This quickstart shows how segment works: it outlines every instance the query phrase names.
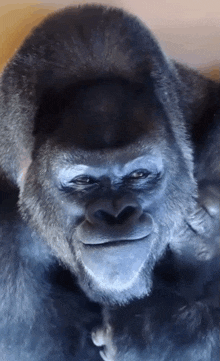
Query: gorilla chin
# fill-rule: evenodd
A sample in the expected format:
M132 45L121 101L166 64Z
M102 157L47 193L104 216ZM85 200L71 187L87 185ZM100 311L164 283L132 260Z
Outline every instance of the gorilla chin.
M79 282L84 291L93 301L98 302L112 304L125 304L135 298L141 298L147 295L151 292L152 284L152 279L151 274L155 264L155 259L153 256L158 250L158 246L159 242L155 239L155 235L151 235L142 239L116 242L110 242L104 245L89 245L79 242L78 265L80 270L79 275ZM163 251L161 248L160 252L162 256Z

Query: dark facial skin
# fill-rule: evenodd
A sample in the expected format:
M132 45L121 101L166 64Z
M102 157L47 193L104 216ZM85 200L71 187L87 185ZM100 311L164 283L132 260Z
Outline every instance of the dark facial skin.
M83 289L94 300L101 301L107 297L110 302L123 303L134 297L141 297L149 293L151 288L151 273L156 261L161 257L168 243L173 242L173 234L178 232L178 227L184 227L184 213L191 209L193 202L189 195L190 187L186 187L189 176L185 171L181 181L176 182L178 173L184 168L184 162L176 161L181 155L173 137L169 132L169 127L162 112L157 112L147 102L140 108L143 92L128 91L120 84L110 84L106 83L84 88L84 96L67 105L66 109L61 117L60 128L50 133L45 143L36 150L34 159L26 175L26 182L20 196L20 206L23 214L31 219L34 226L49 243L55 253L76 274ZM119 130L126 114L120 104L126 104L132 111L128 116L126 136L130 141L128 146L123 144L124 133ZM82 122L86 130L84 138L80 138ZM170 215L172 207L175 207L175 214ZM171 154L169 142L174 149ZM164 201L168 194L173 196Z

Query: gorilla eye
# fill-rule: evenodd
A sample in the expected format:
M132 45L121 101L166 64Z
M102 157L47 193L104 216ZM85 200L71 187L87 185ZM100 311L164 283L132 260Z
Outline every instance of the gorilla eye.
M80 176L78 177L77 177L71 180L70 183L76 185L83 185L81 186L91 185L95 183L96 183L96 179L92 177L88 176Z
M150 173L151 172L149 172L145 170L137 170L135 171L131 173L130 172L129 178L132 180L144 179L148 177Z

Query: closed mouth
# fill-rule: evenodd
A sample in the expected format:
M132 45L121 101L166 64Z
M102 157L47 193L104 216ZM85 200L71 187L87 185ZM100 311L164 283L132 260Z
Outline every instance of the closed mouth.
M105 242L99 243L90 244L86 244L82 242L84 247L88 249L91 248L101 248L116 247L125 246L129 245L134 242L140 242L147 239L145 238L149 237L147 236L137 239L123 240L117 240Z

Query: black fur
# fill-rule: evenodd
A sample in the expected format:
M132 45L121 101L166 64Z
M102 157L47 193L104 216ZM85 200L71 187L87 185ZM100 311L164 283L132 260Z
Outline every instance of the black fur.
M0 340L0 361L99 361L102 357L108 361L151 361L219 361L219 264L220 98L220 86L196 72L167 58L148 29L136 18L118 9L95 6L83 6L64 9L47 18L26 40L5 68L0 82ZM76 168L80 164L86 165L90 178ZM100 355L98 346L104 348Z

